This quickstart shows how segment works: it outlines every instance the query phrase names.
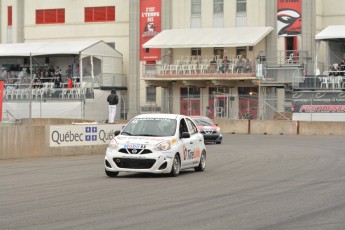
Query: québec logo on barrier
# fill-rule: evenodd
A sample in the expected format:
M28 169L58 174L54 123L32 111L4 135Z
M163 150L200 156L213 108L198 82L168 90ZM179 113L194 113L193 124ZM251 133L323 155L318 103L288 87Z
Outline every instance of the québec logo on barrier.
M85 127L85 133L86 133L85 137L85 141L97 141L97 127Z

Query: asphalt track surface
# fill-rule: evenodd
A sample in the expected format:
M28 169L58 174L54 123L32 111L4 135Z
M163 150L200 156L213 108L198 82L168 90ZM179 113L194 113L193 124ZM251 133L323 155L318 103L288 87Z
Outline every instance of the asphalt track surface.
M226 134L221 145L211 144L207 146L207 167L205 172L184 171L176 179L160 175L123 173L116 178L106 178L103 169L103 155L60 157L7 161L0 161L0 229L150 229L282 229L307 230L345 229L345 136L234 135Z

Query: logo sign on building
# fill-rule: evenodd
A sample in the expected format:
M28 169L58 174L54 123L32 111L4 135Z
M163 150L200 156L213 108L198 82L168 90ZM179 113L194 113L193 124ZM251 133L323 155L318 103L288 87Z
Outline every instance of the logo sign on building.
M301 33L301 25L302 27L301 18L301 1L303 0L277 0L277 27L278 35L281 36L293 36L300 35Z
M161 59L161 49L146 49L141 46L162 31L161 30L161 0L140 0L140 57L140 61L156 61Z
M122 130L123 126L122 124L108 125L110 124L104 125L94 124L90 125L86 125L72 125L50 126L49 138L50 140L50 147L60 147L75 146L96 145L109 144L114 137L114 132L117 130Z
M345 92L296 92L292 94L292 112L295 113L345 113Z
M4 81L0 81L0 123L2 120L2 111L3 101L4 85Z

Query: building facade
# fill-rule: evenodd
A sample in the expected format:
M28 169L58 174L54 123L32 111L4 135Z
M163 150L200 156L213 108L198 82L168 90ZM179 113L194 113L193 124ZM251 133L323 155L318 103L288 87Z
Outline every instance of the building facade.
M329 45L321 44L320 49L316 50L314 38L316 34L328 26L345 24L345 15L342 11L345 2L332 0L178 0L96 0L85 1L79 0L46 1L36 0L2 0L0 7L0 43L24 43L54 41L102 40L123 54L123 72L120 81L113 80L109 87L127 87L121 93L126 100L126 113L128 119L140 113L157 112L179 113L189 115L204 115L207 105L211 108L212 118L249 119L272 119L278 114L291 113L291 91L305 89L300 84L308 76L316 78L317 72L324 72L328 67L330 62L340 62L344 55L343 44L334 45L338 53L333 56L329 51ZM150 28L143 26L145 22L150 23ZM315 54L319 53L316 66ZM306 89L316 89L313 85Z

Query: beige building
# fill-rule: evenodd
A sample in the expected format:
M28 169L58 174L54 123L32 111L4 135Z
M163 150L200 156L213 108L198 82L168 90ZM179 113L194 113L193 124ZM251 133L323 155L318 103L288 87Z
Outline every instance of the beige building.
M345 24L345 15L342 11L345 2L332 0L300 0L292 1L256 0L161 0L160 16L161 32L141 47L140 14L140 0L92 0L86 1L76 0L46 1L34 0L2 0L0 6L0 39L1 44L59 41L101 40L123 55L121 72L111 76L105 72L100 73L100 79L95 86L95 100L100 97L100 101L90 102L94 110L105 110L102 100L108 92L109 87L117 87L123 99L117 118L123 118L126 114L129 119L138 113L159 112L180 113L188 115L204 115L207 106L210 106L213 117L236 119L248 118L259 119L272 119L278 113L291 112L291 90L316 89L317 85L303 86L307 75L315 78L315 73L326 71L329 63L338 62L344 57L344 43L321 43L320 50L316 50L314 36L328 26ZM160 60L147 61L140 60L140 52L144 49L161 49ZM279 16L280 1L293 8L299 4L296 12L285 11ZM284 23L292 25L292 21L300 25L288 30ZM50 61L65 64L62 59L51 57ZM315 66L315 57L318 52L317 66ZM7 60L1 58L1 65ZM336 53L330 52L332 46ZM214 58L216 63L210 64Z

